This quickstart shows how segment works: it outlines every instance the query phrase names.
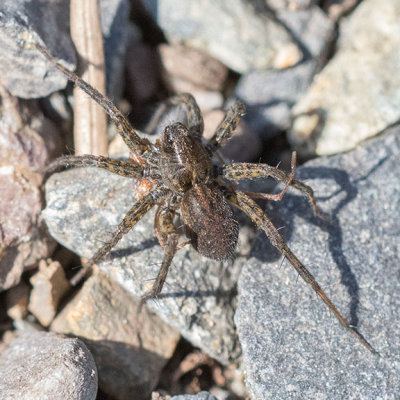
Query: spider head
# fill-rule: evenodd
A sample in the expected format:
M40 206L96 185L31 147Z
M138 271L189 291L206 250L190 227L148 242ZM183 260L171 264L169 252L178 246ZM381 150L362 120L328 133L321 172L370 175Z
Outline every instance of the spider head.
M177 122L166 127L163 132L160 147L160 170L163 182L173 191L184 192L197 183L206 183L212 179L212 162L210 157L200 140L196 138L191 130L181 123Z
M166 153L171 154L183 151L187 146L186 142L189 136L189 131L186 126L179 122L176 122L166 127L163 132L161 142L161 148L162 152Z

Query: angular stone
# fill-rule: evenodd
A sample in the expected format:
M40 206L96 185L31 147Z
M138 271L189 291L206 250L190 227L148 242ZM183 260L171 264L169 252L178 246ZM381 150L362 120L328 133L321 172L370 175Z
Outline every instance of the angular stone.
M61 2L34 0L29 1L21 0L3 0L0 7L0 45L2 49L2 55L0 65L0 81L13 95L24 98L32 98L43 97L66 86L67 79L54 68L50 68L46 59L36 50L28 50L23 48L23 38L31 35L33 39L45 42L50 53L70 69L74 69L75 63L75 57L71 40L68 35L69 21L65 16L69 14L67 3Z
M44 332L36 333L23 333L15 340L11 344L0 356L0 391L2 399L14 399L25 400L36 399L73 400L95 400L97 393L97 370L91 354L83 342L78 339L67 338L51 333Z
M291 110L293 106L307 91L314 76L322 66L321 60L324 60L327 47L331 43L334 32L334 25L321 10L318 6L313 6L303 10L289 10L283 9L277 11L277 16L291 31L305 50L307 55L301 63L290 68L270 70L254 70L242 76L235 89L235 95L247 104L246 122L258 133L264 138L269 138L289 128L291 123Z
M36 265L38 260L49 255L56 245L47 234L45 225L40 216L42 205L42 195L41 191L42 177L39 172L46 164L58 149L58 132L56 127L42 115L35 103L21 101L12 96L0 87L1 104L0 129L1 150L0 155L0 228L2 233L0 239L0 290L9 288L17 284L23 271Z
M43 326L47 327L55 317L59 303L70 287L69 283L66 278L63 268L59 262L50 260L41 260L39 263L39 271L30 278L30 281L33 287L29 301L29 310L39 321Z
M103 273L98 273L88 279L76 297L64 308L51 325L51 330L62 333L78 336L86 343L92 353L97 365L99 376L99 385L102 391L119 400L136 399L146 399L158 381L160 373L167 360L171 357L180 335L157 317L144 309L139 314L138 307L139 301L130 296L119 284L111 280Z
M236 0L230 1L227 8L224 3L207 0L196 0L188 2L184 0L159 0L155 8L153 1L143 1L164 31L171 43L182 43L208 53L235 71L242 73L252 69L277 68L292 66L301 60L304 55L285 28L274 20L266 5L259 1Z
M280 231L291 249L310 271L342 313L364 336L380 354L373 355L343 328L309 286L300 279L287 261L279 268L282 256L275 251L262 233L253 251L253 256L244 266L239 282L239 303L235 318L243 351L243 369L252 399L316 398L320 399L365 398L394 398L400 389L400 358L397 350L400 346L399 326L400 318L397 311L400 307L398 262L400 255L400 199L398 189L400 185L400 125L390 132L348 153L338 156L314 160L297 169L296 175L314 188L320 208L327 215L327 222L322 221L313 215L306 199L291 190L269 213L277 227L285 227Z
M384 1L372 0L361 3L341 26L337 52L315 80L308 92L293 109L294 121L289 137L290 141L304 156L330 154L350 150L365 139L376 135L398 121L400 117L400 77L398 71L400 52L400 3L395 0Z
M6 297L7 315L14 320L23 319L28 313L28 304L30 292L30 286L23 282L21 282L17 285L6 292Z
M0 6L0 45L2 49L2 56L0 60L0 81L13 95L27 99L44 97L55 91L64 89L68 80L54 67L50 65L40 52L24 48L24 39L34 40L46 46L49 53L70 70L74 70L76 65L76 58L69 32L69 3L50 0L3 0ZM107 81L107 89L111 98L117 97L122 91L121 79L123 67L122 62L129 38L126 32L129 18L129 2L125 0L112 1L108 0L101 0L100 4L102 28L105 44L106 67L108 72Z
M203 391L194 395L190 395L186 394L182 395L173 396L168 400L217 400L217 398L209 393L210 392Z
M169 75L191 82L194 86L214 91L222 91L225 82L228 74L228 70L226 66L217 60L202 52L180 44L173 45L161 44L159 50L163 65Z

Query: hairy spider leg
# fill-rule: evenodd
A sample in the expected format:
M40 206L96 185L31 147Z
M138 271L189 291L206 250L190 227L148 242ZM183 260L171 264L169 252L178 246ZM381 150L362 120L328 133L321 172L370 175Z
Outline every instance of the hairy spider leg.
M225 145L227 141L231 138L233 132L238 125L242 117L245 113L246 107L242 102L237 101L233 105L228 111L222 121L219 125L214 134L209 141L207 145L212 151L217 151L220 147Z
M134 155L134 160L138 163L142 163L141 156L151 145L147 139L140 138L129 122L125 117L109 99L83 80L77 75L67 69L56 61L47 51L44 47L38 44L33 44L51 63L87 94L102 107L114 123L123 139Z
M98 263L104 256L110 252L112 248L116 245L125 234L129 232L142 217L159 201L166 195L167 191L166 189L162 189L154 188L131 208L115 230L111 237L102 247L98 249L92 257L83 265L81 270L71 279L71 284L75 285L90 272L94 264Z
M191 94L187 93L181 93L170 98L163 102L158 108L148 125L147 128L150 132L154 130L158 124L161 118L165 112L169 107L177 105L184 107L186 113L187 119L187 124L185 124L193 137L200 139L203 133L204 129L204 123L202 115L199 107L195 99Z
M80 156L62 156L52 162L45 170L45 180L52 174L59 171L70 168L91 167L95 167L102 168L108 171L121 176L134 178L138 179L142 178L143 168L138 164L133 164L129 162L114 159L102 156L86 155Z
M187 122L187 127L193 137L200 139L203 133L204 129L204 123L202 115L199 107L195 99L191 94L187 93L183 93L172 97L167 102L173 105L180 105L185 107L188 121Z
M161 204L157 210L155 218L155 232L160 244L164 250L164 255L161 266L151 289L141 298L141 306L148 300L157 297L161 292L171 264L174 256L177 251L178 242L180 235L178 229L174 224L175 208L172 208L168 205Z
M255 198L260 198L270 200L281 200L286 191L288 186L291 186L299 191L308 198L314 212L318 216L322 217L318 209L312 188L300 181L293 179L295 169L296 153L292 152L292 158L291 173L289 176L283 171L275 167L270 166L266 164L246 163L235 163L222 166L222 177L228 179L228 180L239 181L243 179L254 179L270 177L276 180L276 181L285 183L285 186L279 195L274 195L250 192L244 192L248 195Z
M372 347L357 330L350 326L346 319L340 313L335 306L322 289L313 276L292 252L270 220L259 206L249 197L244 192L236 191L234 192L228 192L225 194L229 202L234 206L241 210L250 217L257 226L264 231L273 246L278 249L281 254L289 261L292 266L306 283L311 286L316 293L330 309L338 320L352 335L370 351L376 353Z

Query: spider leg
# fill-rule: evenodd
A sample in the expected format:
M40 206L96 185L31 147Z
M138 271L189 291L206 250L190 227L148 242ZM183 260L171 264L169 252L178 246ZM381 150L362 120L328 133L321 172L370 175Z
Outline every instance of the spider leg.
M312 188L299 180L293 179L295 170L296 154L294 151L292 155L291 174L289 175L275 167L270 166L266 164L244 163L235 163L222 166L222 177L230 180L237 181L243 179L253 179L271 177L277 181L285 183L285 186L279 195L275 195L258 193L246 192L250 197L259 198L270 200L281 200L288 187L291 186L298 190L308 198L313 210L316 215L322 217L318 209Z
M369 350L374 353L376 352L357 330L350 326L346 319L340 313L335 306L322 289L313 276L294 254L287 245L275 227L259 206L243 192L237 191L235 192L228 192L225 194L229 202L234 206L246 213L258 227L264 231L273 246L277 248L284 257L289 261L292 266L306 283L311 286L316 293L329 308L342 325L361 343Z
M148 300L156 297L161 292L171 264L174 256L177 251L177 248L179 236L179 231L173 222L175 214L174 209L161 203L156 213L155 222L155 231L158 239L165 252L164 255L161 266L151 290L144 295L141 300L141 306Z
M65 75L76 85L89 95L92 98L104 109L116 126L120 134L125 142L134 154L135 156L135 160L140 163L141 161L140 155L144 153L151 145L147 139L140 138L129 122L125 117L109 99L83 80L77 75L67 69L56 61L47 51L44 47L38 44L33 44L51 63Z
M207 146L210 150L214 152L228 141L232 135L233 131L235 130L239 123L246 110L245 105L241 102L237 101L229 110L211 138L208 143Z
M75 285L90 272L94 264L98 263L104 256L108 254L111 250L120 240L123 236L131 230L134 226L166 193L166 189L154 189L146 195L133 206L128 212L115 230L111 237L102 247L98 249L92 257L83 265L81 270L71 279L71 284Z
M255 198L259 198L267 200L281 201L283 197L294 178L295 171L296 165L296 152L292 152L291 167L291 172L289 176L287 178L285 184L283 188L279 194L271 194L252 192L246 191L243 193L245 193L249 196ZM315 203L315 200L312 196L312 198Z
M143 168L138 164L133 164L130 162L122 161L103 156L85 155L80 156L62 156L52 162L45 170L45 180L52 174L59 171L70 168L91 167L96 167L105 169L113 173L121 176L130 177L138 179L142 178L142 174Z
M200 139L203 133L204 129L204 123L202 115L199 107L195 99L191 94L187 93L182 93L168 99L160 105L157 111L148 125L148 130L153 131L157 125L160 119L167 109L172 106L182 106L185 108L187 119L187 127L190 131L192 136Z

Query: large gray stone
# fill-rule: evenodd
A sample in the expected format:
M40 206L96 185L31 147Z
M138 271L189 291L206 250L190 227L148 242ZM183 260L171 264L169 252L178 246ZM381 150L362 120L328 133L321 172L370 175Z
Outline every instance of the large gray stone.
M228 6L225 2L205 0L193 0L189 2L185 0L159 0L156 4L150 0L144 2L166 34L171 42L182 42L188 45L204 51L216 58L234 70L243 73L255 68L259 69L294 65L302 59L303 55L295 40L291 36L287 29L277 22L265 3L255 0L231 0Z
M129 400L133 398L139 400L147 399L159 379L162 369L173 353L180 337L179 333L160 320L160 318L144 309L138 312L139 301L130 296L123 288L103 273L97 273L89 278L75 297L61 312L53 322L51 326L51 330L61 333L80 337L90 349L97 365L100 389L116 400Z
M3 0L0 6L0 45L2 49L2 56L0 60L0 81L13 95L27 99L43 97L57 90L64 89L68 80L42 56L38 51L24 48L24 39L33 40L45 45L50 54L70 70L74 70L76 66L76 58L69 32L69 2L49 0ZM127 0L101 0L100 4L102 31L104 39L105 54L107 71L107 91L112 98L119 96L122 90L122 62L130 36L127 30L130 5Z
M237 358L240 353L233 318L235 302L235 286L240 269L240 264L228 262L216 262L200 256L195 250L186 245L175 256L162 293L158 300L148 302L149 306L160 315L163 320L180 331L189 341L223 363L228 363ZM46 184L46 208L43 213L51 235L62 244L80 255L88 258L104 243L134 203L135 180L120 177L103 170L91 168L81 168L53 175ZM125 236L106 259L99 265L102 270L119 283L133 296L140 297L150 288L158 272L163 255L163 250L159 245L153 231L154 211L152 210Z
M288 29L296 39L303 50L305 55L302 62L290 68L276 69L265 69L251 71L241 77L235 89L235 95L247 104L246 120L253 129L265 138L273 136L280 132L289 128L291 121L291 110L293 106L307 91L314 76L321 67L328 47L334 37L334 25L318 6L312 6L305 9L296 10L277 9L277 17Z
M13 95L24 98L32 98L43 97L54 91L65 88L68 80L54 68L49 66L48 62L38 51L23 49L23 39L31 35L34 40L43 40L48 47L48 51L68 68L74 69L76 62L71 40L68 35L69 25L69 11L67 2L56 2L49 0L42 1L38 0L6 0L1 2L0 9L0 46L2 50L2 55L0 63L0 81Z
M200 392L195 395L187 395L189 394L181 395L177 395L170 398L169 400L217 400L217 398L209 393L210 392L203 391L201 392Z
M380 354L372 354L344 329L312 290L298 276L286 261L279 269L281 256L269 244L262 233L251 258L244 267L239 282L239 303L235 318L243 351L243 370L252 399L285 399L289 398L348 399L396 399L400 390L400 359L398 350L400 346L399 288L400 230L400 164L400 126L376 140L366 143L350 153L334 157L317 159L298 169L297 176L308 183L315 189L319 206L329 219L330 223L324 223L312 214L306 200L291 192L286 194L284 200L268 211L275 223L293 251L311 272L343 314L365 337Z
M314 154L331 154L352 149L358 143L381 132L398 121L400 117L400 77L398 73L400 54L400 3L396 0L388 0L384 2L377 0L363 1L341 26L337 52L314 81L308 92L293 109L294 122L290 136L291 143L305 155Z
M20 335L0 357L0 391L2 400L12 400L16 399L23 400L41 399L64 400L95 400L97 393L97 370L91 354L83 342L78 339L72 339L51 333L43 332L27 332Z

